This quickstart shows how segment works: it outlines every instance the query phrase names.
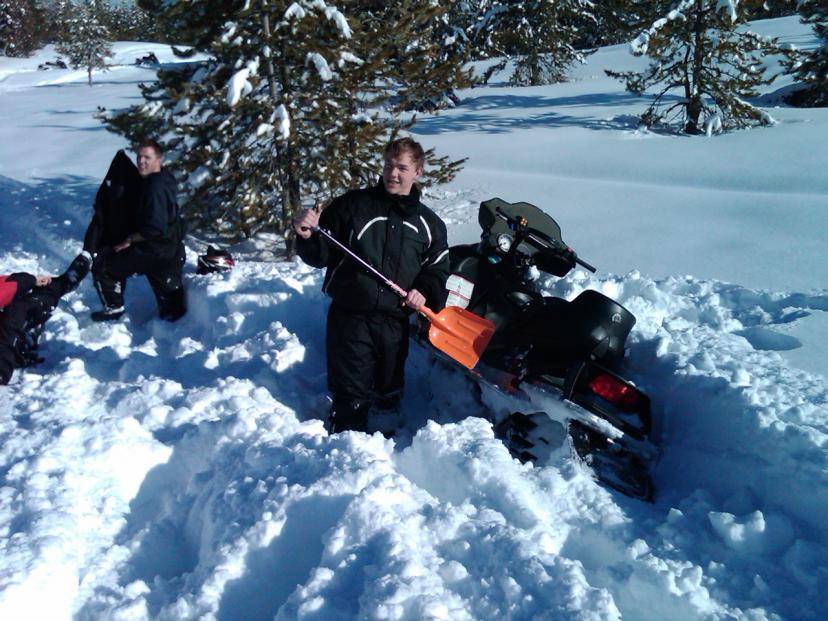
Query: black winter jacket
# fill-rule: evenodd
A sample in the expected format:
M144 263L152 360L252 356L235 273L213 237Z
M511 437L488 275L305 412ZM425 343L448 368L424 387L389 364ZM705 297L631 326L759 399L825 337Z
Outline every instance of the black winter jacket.
M177 200L177 183L170 171L163 170L143 178L136 213L136 230L145 240L136 245L143 251L165 257L172 257L183 237L180 228Z
M374 187L351 191L335 199L323 212L320 218L320 226L391 280L406 290L417 289L426 297L428 307L437 312L445 304L445 282L448 276L449 264L446 227L440 218L420 202L420 193L415 187L408 196L391 195L380 185ZM356 311L378 311L403 316L407 311L401 307L401 298L367 270L319 235L297 240L297 253L306 263L315 267L327 267L323 288L337 306Z

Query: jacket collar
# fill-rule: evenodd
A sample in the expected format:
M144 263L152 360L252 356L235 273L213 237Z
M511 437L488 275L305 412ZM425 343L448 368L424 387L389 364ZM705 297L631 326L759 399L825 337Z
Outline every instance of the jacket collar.
M414 215L419 211L420 205L421 192L416 185L412 186L411 192L407 195L402 195L391 194L387 192L381 179L377 185L372 188L372 192L390 202L392 206L404 216L409 216Z

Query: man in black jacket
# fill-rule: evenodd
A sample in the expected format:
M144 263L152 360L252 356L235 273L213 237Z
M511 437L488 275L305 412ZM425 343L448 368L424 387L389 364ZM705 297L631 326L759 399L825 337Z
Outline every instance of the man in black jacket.
M449 268L446 226L438 216L420 202L420 193L414 182L423 171L424 153L420 145L408 137L391 142L386 148L382 182L377 186L349 192L337 198L320 214L318 209L305 210L294 222L299 256L309 265L327 268L322 290L333 299L328 316L326 334L328 385L333 397L330 425L333 432L349 429L363 431L367 428L367 414L373 399L381 409L390 409L398 405L403 385L403 372L408 350L409 314L426 304L436 312L444 305L444 287ZM320 236L311 234L311 227L319 225L390 279L409 292L404 301L375 277Z
M140 145L137 152L137 172L121 151L115 159L96 199L95 215L85 237L85 248L95 256L92 271L95 285L104 308L91 314L94 321L116 320L123 315L124 287L127 278L135 274L146 275L156 297L160 318L174 321L186 313L186 302L181 273L185 258L183 240L184 232L177 202L177 182L169 171L162 167L163 151L157 142L148 139Z

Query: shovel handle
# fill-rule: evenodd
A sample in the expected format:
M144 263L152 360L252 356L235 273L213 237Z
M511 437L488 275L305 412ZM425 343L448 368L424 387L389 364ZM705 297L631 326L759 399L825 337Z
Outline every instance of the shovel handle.
M403 299L408 295L407 291L386 277L372 266L332 236L328 231L317 226L309 228L315 233L320 234L368 270L382 281L382 282ZM438 319L436 314L426 306L422 306L418 311L426 317L430 322L434 322Z
M312 232L320 234L349 256L360 264L378 278L393 291L403 299L408 295L408 292L385 276L366 261L364 260L334 237L327 231L317 226L309 228Z
M424 305L417 310L424 316L432 323L436 322L438 319L437 314L431 310L426 306Z

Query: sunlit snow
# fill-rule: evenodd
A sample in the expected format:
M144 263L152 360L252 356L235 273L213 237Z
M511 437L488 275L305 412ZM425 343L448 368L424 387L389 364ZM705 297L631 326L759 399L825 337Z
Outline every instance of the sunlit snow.
M276 239L266 236L231 247L237 266L227 275L196 275L195 258L204 244L191 238L185 272L190 312L174 325L157 320L150 287L139 277L128 281L125 320L101 326L88 318L99 303L89 280L63 301L43 332L41 365L16 373L0 404L0 619L399 619L758 620L821 621L828 617L828 376L828 246L827 109L791 109L778 103L782 79L758 101L780 122L776 127L694 138L638 131L634 116L646 106L602 72L640 66L623 45L599 50L565 85L509 88L505 74L488 87L462 92L457 108L418 120L412 133L428 147L469 162L452 184L428 191L425 200L446 220L453 243L476 240L478 203L493 196L538 204L560 222L565 240L600 271L543 280L548 293L571 299L587 287L617 299L637 316L625 373L652 397L660 458L654 469L655 503L637 502L598 486L563 445L543 468L519 464L495 437L486 416L504 405L414 346L408 367L403 427L395 440L359 433L327 434L320 419L326 413L324 343L325 304L319 271L278 258ZM154 71L132 63L152 50L162 63L178 62L167 46L121 42L114 46L116 66L87 86L85 71L35 69L56 54L50 46L29 59L0 58L0 271L59 272L79 250L97 186L121 140L92 119L97 106L119 108L139 101L138 83L152 80ZM753 30L804 47L814 44L809 30L788 18L755 23ZM290 122L284 114L272 123L284 134ZM550 414L566 405L549 400Z

